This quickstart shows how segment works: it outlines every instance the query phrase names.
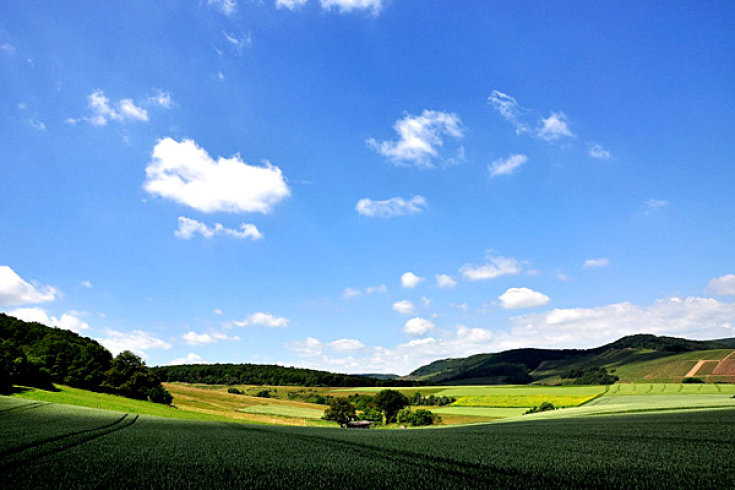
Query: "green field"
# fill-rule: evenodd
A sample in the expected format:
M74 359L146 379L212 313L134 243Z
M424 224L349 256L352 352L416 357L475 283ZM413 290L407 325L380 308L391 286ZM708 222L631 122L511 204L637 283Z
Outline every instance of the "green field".
M113 412L0 397L0 468L5 488L128 488L135 487L200 488L240 487L245 488L527 488L733 488L735 484L735 459L731 451L735 440L735 410L705 411L530 421L432 430L354 431L330 429L253 425L169 419L144 415L137 417Z
M296 407L272 404L267 404L263 405L255 405L240 409L241 412L246 413L251 413L275 415L298 418L311 419L321 419L324 413L324 409L322 408L317 409Z

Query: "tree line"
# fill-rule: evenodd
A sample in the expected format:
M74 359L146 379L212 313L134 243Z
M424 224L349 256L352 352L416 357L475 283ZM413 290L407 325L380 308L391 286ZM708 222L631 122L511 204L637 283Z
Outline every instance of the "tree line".
M126 397L153 401L159 403L170 404L173 398L163 387L160 380L141 358L129 351L122 352L113 358L112 354L95 340L81 336L68 330L53 328L34 322L28 322L0 313L0 392L5 393L11 392L15 384L53 390L53 383L61 384L93 391L122 395Z
M163 366L151 368L163 382L178 382L233 385L262 385L285 386L323 387L382 387L417 386L422 383L414 381L379 379L363 376L342 374L301 368L272 365L246 364L192 364L188 365Z

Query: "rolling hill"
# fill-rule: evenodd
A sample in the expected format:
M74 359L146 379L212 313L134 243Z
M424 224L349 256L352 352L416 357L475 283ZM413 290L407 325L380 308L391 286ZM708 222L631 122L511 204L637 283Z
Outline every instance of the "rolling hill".
M432 384L523 384L528 383L549 384L572 383L584 374L598 376L605 371L613 378L618 377L621 382L679 382L686 377L695 377L707 382L735 382L735 338L700 341L671 337L640 334L624 337L611 343L593 349L566 349L562 350L525 348L459 358L439 360L418 368L405 378Z

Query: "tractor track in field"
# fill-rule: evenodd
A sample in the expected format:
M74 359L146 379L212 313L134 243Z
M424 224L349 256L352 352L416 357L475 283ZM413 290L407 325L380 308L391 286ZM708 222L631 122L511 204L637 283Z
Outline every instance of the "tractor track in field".
M20 411L31 410L29 409L39 408L46 404L42 402L35 402L33 403L25 404L5 409L0 410L0 416L12 413L16 413Z
M6 470L10 468L24 465L32 461L36 461L42 458L68 450L80 445L94 440L132 426L139 419L138 415L128 419L129 414L126 414L114 422L98 427L76 431L27 444L18 447L3 451L0 455L2 459L0 463L0 471Z

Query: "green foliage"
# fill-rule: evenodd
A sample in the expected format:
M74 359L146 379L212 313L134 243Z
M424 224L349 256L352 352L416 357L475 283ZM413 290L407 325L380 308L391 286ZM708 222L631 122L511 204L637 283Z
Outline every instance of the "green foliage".
M256 397L265 398L269 398L271 397L270 390L266 389L258 391L255 395Z
M411 397L410 401L411 405L426 406L443 406L448 405L456 401L456 397L440 396L435 396L434 394L430 394L428 397L423 395L419 392L417 392Z
M357 418L355 408L346 398L335 398L330 401L329 406L325 411L322 418L325 420L337 422L341 425L346 423L351 420L355 420Z
M407 408L399 410L397 417L397 421L399 424L415 426L426 426L434 424L436 420L437 424L441 419L439 416L435 415L430 411L425 409L420 409L413 411Z
M398 411L409 405L409 399L402 393L395 390L382 390L375 396L374 401L376 407L384 412L386 423L390 423L395 422Z
M318 392L310 390L298 390L296 391L289 391L287 395L289 400L299 400L307 403L311 403L324 405L328 405L333 396L326 395L326 396Z
M539 406L535 406L526 411L524 414L529 414L548 411L555 410L555 406L550 402L542 402Z
M382 411L376 408L371 408L369 407L364 409L359 415L359 420L368 420L380 424L383 420L383 415Z
M189 365L165 366L153 367L154 371L163 382L178 382L235 385L264 385L313 387L330 386L352 387L375 386L415 386L421 384L415 381L405 381L389 379L378 379L357 375L349 375L299 368L274 365L240 364L193 364Z
M356 394L349 395L348 400L355 406L357 410L366 410L370 408L376 408L375 400L375 396L368 395L364 394Z
M106 379L100 386L113 393L135 399L148 400L158 403L171 404L172 396L162 387L160 381L154 373L149 369L141 358L130 351L123 351L113 359L111 368L105 372Z
M610 385L619 380L618 376L609 373L605 367L600 367L595 366L582 369L571 369L562 373L560 376L563 379L572 379L572 384L583 385Z
M236 387L231 387L229 388L228 388L227 392L231 394L235 394L240 395L244 393Z
M692 383L690 384L704 383L704 382L701 378L695 377L686 377L682 379L682 383Z

